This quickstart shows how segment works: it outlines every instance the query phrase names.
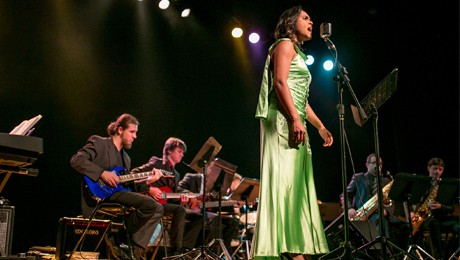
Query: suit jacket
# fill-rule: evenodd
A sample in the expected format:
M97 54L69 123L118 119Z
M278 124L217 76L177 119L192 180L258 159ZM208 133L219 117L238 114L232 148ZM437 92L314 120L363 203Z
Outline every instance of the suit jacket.
M131 164L131 160L127 153L123 149L119 152L111 137L103 137L94 135L89 137L85 146L78 151L75 155L73 155L70 161L71 166L80 174L88 176L91 180L96 181L98 180L103 171L119 166L123 166L129 170ZM85 182L82 180L82 186L81 199L83 215L87 216L93 209L96 203L94 199L91 196L87 187L85 187Z
M350 182L347 187L347 194L348 204L350 208L358 209L370 199L373 197L372 190L372 185L375 177L371 173L365 172L367 173L358 173L354 174ZM382 184L381 187L382 188L390 182L390 178L384 176L380 179Z
M162 177L151 185L158 187L166 186L170 188L174 192L176 192L180 178L180 174L176 171L174 167L168 164L168 162L163 162L163 159L159 158L160 157L152 156L146 164L135 168L130 173L148 172L153 170L154 168L168 171L174 173L174 178L166 177ZM149 192L149 185L145 184L145 182L141 182L136 184L136 191L141 192Z
M178 191L182 192L193 193L200 193L201 191L201 184L202 178L200 173L187 173L184 177L179 183L178 187Z

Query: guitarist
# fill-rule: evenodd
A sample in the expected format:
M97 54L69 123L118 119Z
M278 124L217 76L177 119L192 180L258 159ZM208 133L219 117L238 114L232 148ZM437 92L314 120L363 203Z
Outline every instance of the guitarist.
M133 143L137 136L139 122L134 116L127 114L121 114L116 121L109 124L107 128L109 137L103 137L95 135L89 137L85 146L72 156L70 163L75 170L95 181L102 180L108 185L115 188L119 182L119 177L113 172L109 171L109 169L120 166L130 170L131 159L125 151L131 148ZM125 190L121 190L104 199L104 202L113 202L137 209L126 218L126 226L132 237L134 249L134 256L138 259L146 259L145 250L153 233L163 214L163 209L161 205L153 199L141 194ZM96 202L85 186L83 181L81 202L83 217L88 218L92 215ZM114 241L113 233L108 233L105 238L108 245L110 246L112 253L116 259L125 259L127 257ZM156 172L155 176L149 177L149 181L155 181L162 173Z
M175 165L181 161L187 148L185 142L178 138L171 137L167 139L164 145L162 159L154 156L145 164L132 170L131 173L135 173L149 171L153 169L160 169L174 173L174 178L168 177L161 177L158 181L154 182L148 180L144 182L136 183L136 190L139 192L147 193L153 198L163 204L164 214L172 216L171 230L169 232L171 244L171 250L172 254L176 255L184 253L189 250L193 249L201 230L202 222L201 214L193 212L187 212L184 206L188 198L186 193L182 194L180 198L180 202L172 199L166 200L163 198L164 192L177 192L178 183L180 179L180 175L175 169Z

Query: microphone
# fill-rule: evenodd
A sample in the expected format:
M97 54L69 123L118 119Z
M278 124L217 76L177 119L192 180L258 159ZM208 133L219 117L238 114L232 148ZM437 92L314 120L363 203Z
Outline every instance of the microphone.
M320 26L320 37L323 39L327 38L331 36L332 28L331 23L322 23Z
M335 46L329 38L330 37L332 32L332 28L331 23L322 23L320 26L320 37L325 41L327 45L330 50L335 52L336 50Z

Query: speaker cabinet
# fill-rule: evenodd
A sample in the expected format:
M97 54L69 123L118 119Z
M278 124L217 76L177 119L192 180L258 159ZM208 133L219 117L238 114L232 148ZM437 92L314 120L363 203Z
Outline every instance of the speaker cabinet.
M7 256L11 255L12 241L13 236L14 216L15 209L14 206L0 206L0 255L3 256Z
M358 248L366 244L371 241L375 238L376 231L376 227L375 222L369 221L350 221L348 234L349 234L349 241L353 247ZM332 250L339 247L344 240L344 218L342 213L339 217L335 219L332 223L325 228L325 232L328 244L330 250ZM381 247L377 243L372 249L377 249Z
M59 220L55 257L57 260L62 259L67 259L69 254L71 253L88 225L89 221L88 219L78 218L70 218L64 217ZM93 219L90 224L85 237L82 241L74 254L75 255L82 253L95 252L100 252L105 250L106 245L104 240L104 236L110 227L110 221L108 220Z

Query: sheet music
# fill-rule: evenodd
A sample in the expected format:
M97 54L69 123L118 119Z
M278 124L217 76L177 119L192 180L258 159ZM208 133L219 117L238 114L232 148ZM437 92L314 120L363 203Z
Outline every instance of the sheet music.
M18 135L28 135L31 133L28 131L33 131L32 127L43 117L40 114L35 117L28 120L25 120L20 124L13 129L9 134Z

